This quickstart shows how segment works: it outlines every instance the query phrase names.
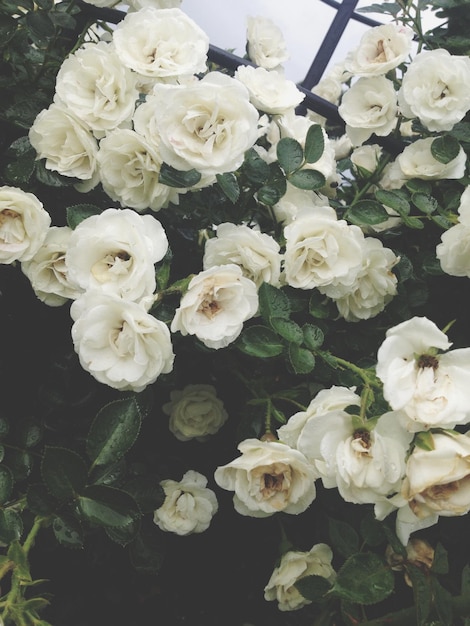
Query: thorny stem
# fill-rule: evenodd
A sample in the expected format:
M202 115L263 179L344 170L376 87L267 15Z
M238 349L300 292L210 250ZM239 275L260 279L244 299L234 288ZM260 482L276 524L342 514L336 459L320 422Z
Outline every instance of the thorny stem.
M12 571L12 577L11 588L7 595L6 600L0 604L4 606L5 610L4 616L6 617L10 607L12 607L20 601L22 594L22 578L16 574L15 569L16 563L8 559L0 570L0 580L10 571ZM37 516L24 542L22 548L26 558L34 544L37 535L42 526L46 523L48 518Z

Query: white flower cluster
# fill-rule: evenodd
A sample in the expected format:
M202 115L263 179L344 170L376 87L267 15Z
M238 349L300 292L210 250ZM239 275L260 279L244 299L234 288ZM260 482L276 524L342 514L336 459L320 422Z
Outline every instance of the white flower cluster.
M239 513L256 517L271 515L279 511L296 514L307 509L316 496L315 481L320 478L325 488L337 488L344 501L359 504L374 504L376 517L381 520L397 508L397 534L405 546L411 533L436 523L439 515L447 516L462 515L470 511L470 435L454 429L470 423L468 388L470 384L470 347L449 351L450 341L428 318L415 317L390 329L377 354L377 375L384 384L384 396L392 410L370 421L360 416L361 398L351 389L336 386L320 391L305 410L295 414L276 431L280 441L246 440L239 445L240 457L215 471L217 485L234 492L234 506Z
M347 56L344 65L345 70L352 79L350 87L339 98L339 112L346 124L346 134L354 148L360 146L374 135L381 138L397 131L407 136L409 124L415 119L430 133L450 130L470 111L470 97L464 86L470 81L470 59L466 56L453 55L444 49L424 50L412 57L412 30L405 26L391 23L369 29L363 36L358 47ZM390 189L400 188L408 179L417 178L427 180L463 178L465 170L466 157L463 147L450 162L443 163L436 159L430 149L435 136L423 137L418 135L384 170L380 186ZM393 70L394 80L390 78Z

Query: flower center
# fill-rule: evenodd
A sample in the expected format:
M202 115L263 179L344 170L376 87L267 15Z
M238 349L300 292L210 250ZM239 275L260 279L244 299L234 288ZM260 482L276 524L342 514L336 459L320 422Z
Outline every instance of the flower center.
M427 354L423 354L418 357L417 364L419 369L431 368L434 370L438 370L439 362L436 356Z
M10 244L23 241L25 233L23 223L20 218L20 214L11 209L5 209L0 212L0 224L1 234L0 239L5 243Z
M92 266L92 275L101 283L109 281L111 279L128 273L132 260L131 256L126 251L120 251L116 252L111 252L107 254Z

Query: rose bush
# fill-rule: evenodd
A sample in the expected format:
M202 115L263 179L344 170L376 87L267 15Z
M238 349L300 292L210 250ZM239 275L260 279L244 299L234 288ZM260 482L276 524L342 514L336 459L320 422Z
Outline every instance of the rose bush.
M6 626L136 626L152 620L166 625L341 626L391 624L465 626L469 618L469 427L470 337L466 314L470 304L469 203L470 106L467 3L463 0L374 4L387 23L368 28L358 45L312 87L290 81L282 68L289 54L280 28L267 18L251 15L246 24L245 58L216 49L179 0L134 0L126 7L104 0L4 0L0 5L0 365L2 392L0 415L0 622ZM421 28L425 7L447 20L428 33Z

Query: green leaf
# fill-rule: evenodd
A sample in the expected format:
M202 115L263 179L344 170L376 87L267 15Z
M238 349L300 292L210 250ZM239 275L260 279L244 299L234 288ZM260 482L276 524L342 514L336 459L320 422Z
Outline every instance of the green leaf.
M382 523L376 519L372 513L365 515L360 524L360 532L365 542L372 547L376 547L383 543L386 539L386 538Z
M331 588L331 585L325 577L318 575L310 575L299 579L294 585L304 598L311 601L311 602L320 603L325 600L325 596Z
M28 448L32 448L39 444L43 436L43 428L36 422L31 419L26 419L18 424L16 432L18 444L22 447Z
M124 547L131 543L136 537L139 531L140 527L140 522L136 520L125 526L114 528L110 527L106 528L106 533L111 540L123 547Z
M132 497L127 493L121 490L115 488L99 485L94 485L86 488L80 495L77 500L77 505L78 511L84 519L93 524L103 527L109 527L113 528L126 526L130 524L135 520L139 518L140 514L137 505Z
M316 350L323 344L324 340L324 335L323 331L319 327L312 324L304 324L302 328L303 336L303 340L306 347L310 350Z
M457 157L461 148L460 144L456 138L449 134L445 134L434 139L431 145L431 152L434 158L441 163L447 164Z
M27 492L26 499L27 507L36 515L43 516L47 516L53 513L57 508L58 502L50 493L44 484L40 483L30 485Z
M434 600L434 607L439 620L439 626L454 626L455 624L453 613L452 601L452 597L449 591L442 586L436 578L432 578L432 585Z
M391 208L395 211L402 217L406 217L410 212L410 205L408 201L401 195L398 192L394 191L380 189L375 192L375 196L377 201Z
M414 601L416 612L416 622L417 626L424 626L428 623L428 619L431 611L432 603L432 591L430 582L431 580L429 576L424 573L421 569L410 563L407 563L406 568L407 573L411 581L413 590Z
M87 453L94 466L105 465L109 463L114 463L123 456L133 445L140 431L142 418L140 409L134 397L116 400L103 407L98 413L92 423L87 437L86 446Z
M413 442L415 446L423 450L427 451L431 451L435 448L433 436L431 432L427 431L421 431L415 435Z
M71 450L65 448L59 447L46 446L41 465L41 472L43 480L47 488L52 495L60 500L68 500L74 498L79 491L83 488L87 480L87 468L85 462L80 455Z
M332 547L338 551L343 557L347 558L359 551L359 536L353 527L347 523L336 519L331 518L328 520L329 524L329 534L332 545Z
M371 200L363 200L358 202L347 210L345 217L351 223L359 226L379 224L387 220L390 216L382 205L378 202Z
M16 186L20 186L29 181L34 170L35 165L36 153L32 147L27 137L21 137L12 143L7 152L7 157L9 157L9 161L5 167L3 172L6 182Z
M406 181L405 184L406 188L413 194L417 192L424 194L428 196L432 194L432 186L430 182L425 180L413 178Z
M0 465L0 506L4 505L9 499L13 489L13 484L14 482L12 473L9 468L3 465Z
M36 160L35 169L35 176L39 182L47 186L57 188L69 187L79 181L74 178L62 176L58 172L45 168L45 159Z
M62 546L70 548L81 548L84 544L84 538L83 531L77 520L69 516L56 516L53 520L52 527L55 537Z
M309 127L306 138L304 151L305 155L305 159L307 163L313 163L318 161L321 157L323 155L325 143L322 127L318 124L315 124Z
M49 16L47 11L41 10L36 11L27 12L26 18L26 22L30 30L38 37L42 39L48 39L54 37L55 33L55 28L53 23Z
M258 189L257 194L257 198L259 202L268 206L272 206L276 204L281 199L284 194L282 190L276 185L266 184Z
M319 171L308 169L304 169L295 172L288 176L288 180L291 184L298 188L305 190L318 190L324 187L326 183L325 176Z
M0 48L5 47L6 45L15 34L17 29L18 21L9 16L0 14Z
M270 321L273 329L282 337L288 341L294 343L298 345L302 344L304 336L302 330L298 324L292 320L279 317L273 317Z
M269 328L261 325L256 325L244 329L235 345L244 353L254 357L265 358L274 357L280 355L283 351L284 345L275 332Z
M461 585L461 595L464 596L469 596L470 594L470 565L468 562L463 568L462 572Z
M101 214L101 209L97 206L90 204L77 204L66 208L66 214L67 224L71 229L75 229L80 223L89 217Z
M438 209L438 204L435 198L427 194L418 192L412 194L411 201L423 214L430 215Z
M437 543L436 548L435 546L434 556L431 568L432 572L439 575L443 575L448 574L449 570L448 554L446 550L441 543Z
M130 494L137 504L142 514L150 514L162 505L165 497L163 489L156 478L152 478L145 476L139 476L128 482L123 486L123 490Z
M19 540L23 532L23 523L19 514L14 509L8 508L0 509L0 542L7 545L16 540Z
M330 316L331 308L331 302L328 298L317 291L313 291L310 297L309 304L309 314L313 317L320 319L326 319Z
M389 14L395 16L399 14L402 9L401 3L391 2L384 2L382 3L374 3L370 5L363 7L357 8L358 12L363 13L373 12L374 13Z
M29 452L19 449L17 450L9 448L6 450L5 461L12 473L15 481L20 482L18 481L25 480L30 475L33 468L33 457Z
M459 122L454 126L450 132L451 135L459 141L466 143L470 143L470 123L466 122Z
M309 350L300 347L295 343L290 343L287 349L286 355L286 359L295 374L308 374L315 368L315 357Z
M254 149L250 149L245 156L245 160L242 167L245 174L249 181L256 184L264 184L269 180L271 171L269 166L258 154Z
M162 163L159 174L159 183L175 188L189 188L197 184L201 180L201 175L197 170L193 169L186 171L180 171L165 163Z
M288 319L291 312L291 305L288 297L282 290L271 285L269 283L263 282L260 287L258 292L259 302L259 311L264 320L269 323L272 318L281 318Z
M409 558L408 557L406 548L398 538L394 530L389 527L387 523L383 523L382 526L384 533L389 544L393 551L394 552L399 555L405 559Z
M420 218L416 217L411 217L403 216L403 221L404 225L410 228L418 230L422 230L424 228L424 224Z
M302 165L304 158L303 150L301 144L293 138L286 137L281 139L280 139L276 147L277 158L280 165L287 175L297 170Z
M238 201L240 193L240 189L237 178L234 173L226 173L222 174L217 174L216 177L217 182L221 188L226 197L234 204Z
M383 559L373 553L366 552L355 554L348 558L339 571L333 587L333 592L339 597L349 601L367 605L375 604L387 598L394 591L394 575Z

